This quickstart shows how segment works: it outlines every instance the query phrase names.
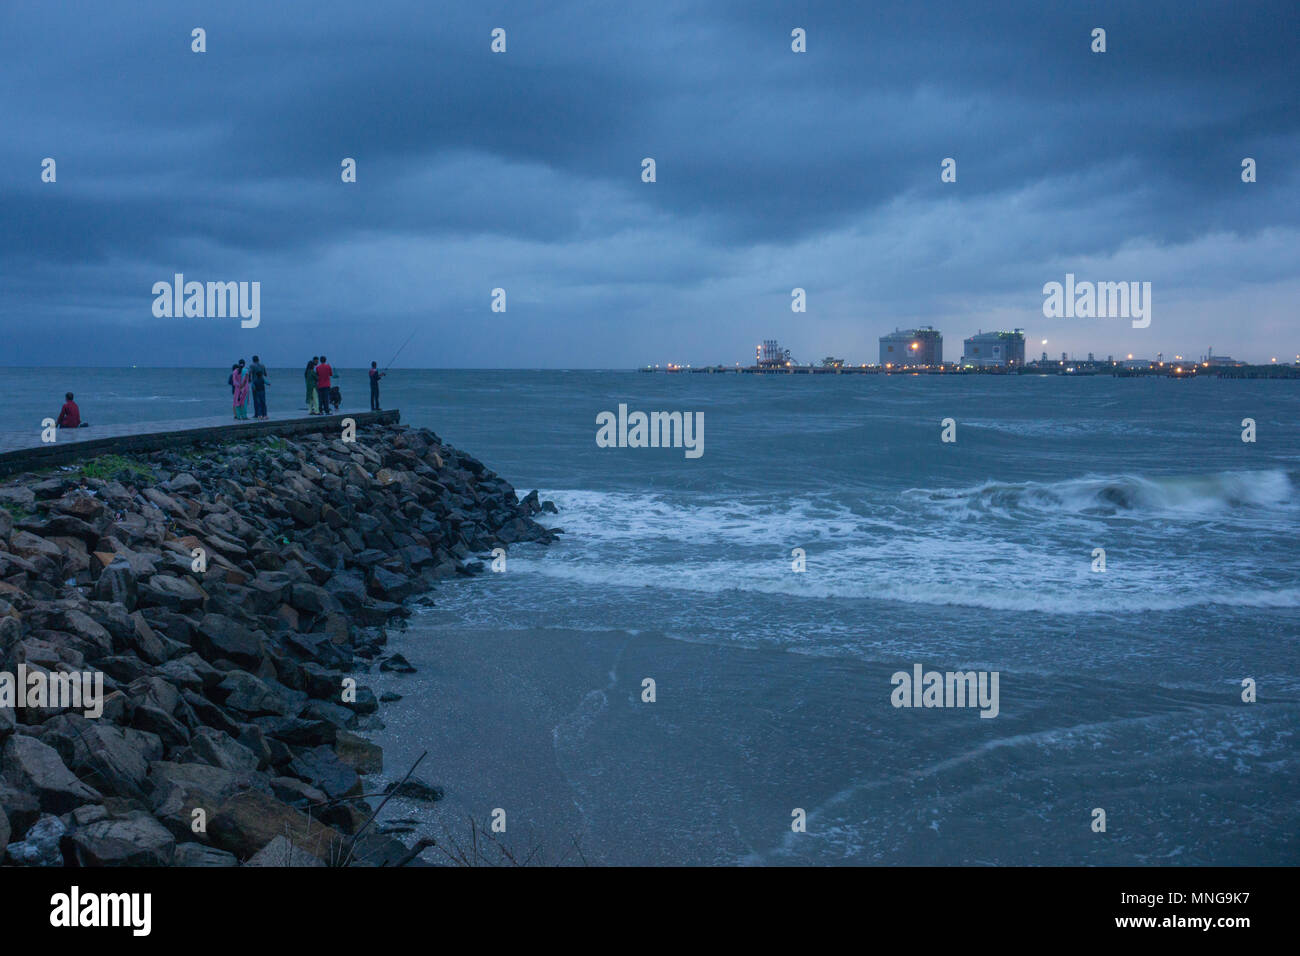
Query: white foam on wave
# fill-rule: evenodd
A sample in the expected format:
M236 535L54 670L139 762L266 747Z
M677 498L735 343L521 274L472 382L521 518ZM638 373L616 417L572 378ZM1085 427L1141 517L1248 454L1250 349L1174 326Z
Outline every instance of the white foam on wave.
M1122 536L1107 533L1107 518L1068 511L1048 528L1021 521L1014 537L965 513L971 499L1002 494L1033 498L1044 488L1058 503L1076 493L1076 504L1097 499L1099 488L1115 488L1115 479L1098 478L1044 485L988 485L940 494L934 513L916 514L929 492L910 492L912 507L886 501L867 514L821 498L700 501L699 497L577 491L550 493L562 508L559 520L574 546L515 559L512 569L594 587L651 588L698 594L753 593L813 599L835 598L1062 614L1164 611L1207 605L1266 608L1300 607L1300 587L1272 587L1260 577L1256 552L1224 553L1209 561L1170 536L1163 521L1152 527L1126 520ZM1165 508L1188 505L1198 514L1206 497L1253 499L1262 503L1290 502L1291 485L1284 472L1184 481L1153 480ZM1091 548L1101 541L1109 547L1110 574L1091 572ZM790 569L792 547L805 549L808 570L800 575Z
M1054 513L1150 514L1177 517L1211 516L1246 509L1296 507L1296 486L1286 470L1277 468L1257 471L1232 471L1200 476L1167 476L1151 478L1133 475L1090 476L1048 483L1033 482L1011 483L991 481L972 487L953 489L909 489L904 495L914 501L965 510L972 513L990 510L1010 512L1018 509Z
M537 559L512 565L512 569L585 585L635 589L648 588L697 593L749 592L805 598L835 598L892 601L903 603L981 608L991 610L1068 614L1089 613L1121 613L1175 610L1207 605L1265 608L1300 608L1300 587L1280 590L1186 587L1164 592L1129 586L1070 591L1058 584L1044 586L1034 581L1008 582L1007 586L990 585L982 581L901 581L858 575L841 575L836 579L799 578L787 570L778 574L756 573L754 565L716 561L679 565L611 565L598 563L562 562Z

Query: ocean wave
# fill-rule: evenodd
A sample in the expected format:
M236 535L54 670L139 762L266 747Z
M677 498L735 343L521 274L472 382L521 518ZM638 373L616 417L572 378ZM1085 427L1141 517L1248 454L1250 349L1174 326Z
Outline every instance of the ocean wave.
M1167 433L1138 423L1106 418L1075 421L1039 419L1017 420L998 419L994 420L962 419L961 425L965 428L981 429L1023 438L1073 438L1104 435L1129 437L1144 436L1156 436Z
M849 495L724 497L676 492L646 495L578 490L548 492L562 510L553 521L567 531L562 548L512 558L512 569L593 588L676 591L698 595L748 594L1067 614L1158 612L1212 605L1262 609L1300 607L1296 575L1287 576L1287 517L1296 504L1295 482L1284 469L1184 477L1101 476L1046 483L987 482L977 487L881 493L857 502ZM1092 572L1093 548L1107 549L1109 573ZM1255 547L1245 552L1235 545L1244 527L1258 535ZM794 548L804 549L805 573L791 570Z
M1172 476L1151 478L1133 475L1095 476L1049 483L1007 483L992 481L963 489L909 489L904 495L914 500L958 507L971 512L994 510L1006 512L1021 510L1083 514L1167 514L1175 516L1211 515L1240 509L1285 507L1296 504L1296 483L1287 471L1281 468L1256 471L1232 471L1200 476Z
M1181 610L1205 606L1284 609L1300 607L1300 588L1257 588L1181 586L1177 590L1144 584L1087 588L1059 580L1045 586L1041 580L1011 580L997 586L975 573L965 581L915 580L895 567L874 573L864 567L846 567L841 556L836 571L823 576L810 571L798 576L787 569L765 572L752 564L719 562L684 565L639 564L633 565L539 559L514 563L512 570L593 587L609 587L640 592L647 588L698 594L750 593L821 600L836 599L895 602L904 604L977 608L986 610L1054 614L1119 614Z

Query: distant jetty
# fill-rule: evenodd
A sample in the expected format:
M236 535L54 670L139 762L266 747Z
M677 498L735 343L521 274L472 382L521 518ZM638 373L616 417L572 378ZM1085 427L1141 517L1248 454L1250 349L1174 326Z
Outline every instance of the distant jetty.
M1281 364L1220 366L1203 363L1158 363L1137 367L1115 363L1050 361L1029 363L1023 366L961 366L957 365L919 366L843 365L836 366L802 365L767 366L715 365L694 366L670 364L639 367L637 371L644 373L689 374L794 375L860 375L945 376L990 375L995 376L1044 375L1078 377L1107 376L1119 378L1161 378L1182 379L1205 378L1244 379L1300 379L1300 366Z

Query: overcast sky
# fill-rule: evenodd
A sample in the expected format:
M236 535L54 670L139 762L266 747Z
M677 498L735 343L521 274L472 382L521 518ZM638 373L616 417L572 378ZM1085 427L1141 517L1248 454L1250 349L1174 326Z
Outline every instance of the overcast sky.
M656 362L749 362L758 339L776 336L800 359L876 360L880 333L926 323L944 331L946 359L959 358L962 338L980 329L1025 327L1031 352L1217 354L1292 361L1300 351L1300 3L1157 2L737 3L249 2L9 2L0 6L0 365L220 365L257 351L270 365L297 365L323 350L341 367L386 361L415 332L397 365L445 367L627 367ZM1151 282L1152 325L1134 330L1126 319L1044 319L1042 286L1071 272L1081 280ZM261 282L261 326L251 330L224 318L155 318L152 285L180 271L187 279ZM1106 28L1107 53L1090 52L1092 28ZM357 183L340 181L342 158L357 159ZM957 183L939 181L944 157L957 159ZM790 311L792 288L806 289L807 313ZM1256 159L1258 182L1241 182L1242 158ZM207 53L191 52L192 28L206 29ZM489 50L494 27L506 29L506 53ZM57 160L57 182L41 182L43 158ZM654 157L658 181L642 183L642 158ZM806 30L807 53L791 52L793 28ZM491 311L491 291L505 288L507 312Z

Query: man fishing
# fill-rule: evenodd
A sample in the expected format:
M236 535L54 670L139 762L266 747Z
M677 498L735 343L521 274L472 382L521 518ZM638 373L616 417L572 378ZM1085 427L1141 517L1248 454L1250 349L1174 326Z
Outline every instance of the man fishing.
M377 362L372 361L369 371L370 393L370 407L372 411L380 411L379 380L383 378L409 342L414 338L416 331L414 330L401 345L388 364L382 371L377 368Z

